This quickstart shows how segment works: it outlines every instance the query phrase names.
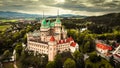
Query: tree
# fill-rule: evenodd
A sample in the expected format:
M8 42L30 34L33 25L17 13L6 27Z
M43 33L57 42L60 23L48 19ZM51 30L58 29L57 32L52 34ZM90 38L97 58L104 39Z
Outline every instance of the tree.
M109 61L99 56L97 56L96 52L94 52L90 54L89 58L85 60L85 68L113 68L109 62Z
M62 61L61 60L62 58L60 54L57 54L55 58L55 68L62 68Z
M15 46L16 54L16 61L21 55L22 51L23 47L22 48L22 43L17 43L16 48Z
M110 60L110 64L114 67L115 67L115 63L114 58L115 57L111 56L109 62Z
M4 60L9 60L11 55L9 50L5 50L7 51L4 51L2 58Z
M46 68L55 68L55 62L53 61L51 61L47 63Z
M90 42L88 40L86 44L85 42L84 49L84 51L85 53L91 51L89 50L90 48Z
M23 43L17 43L16 48L15 46L16 54L17 52L20 56L23 48L22 45L22 44Z
M116 64L115 68L120 68L120 63L116 63Z
M98 53L94 52L90 54L89 58L91 62L95 63L101 61L101 56L97 56L97 54Z
M26 43L27 43L27 36L26 33L22 39L23 42Z
M75 61L70 58L68 58L64 63L64 68L76 68L76 65Z
M76 63L76 68L84 68L84 64L85 66L84 62L84 58L83 53L82 55L79 51L75 51L73 54L73 57Z

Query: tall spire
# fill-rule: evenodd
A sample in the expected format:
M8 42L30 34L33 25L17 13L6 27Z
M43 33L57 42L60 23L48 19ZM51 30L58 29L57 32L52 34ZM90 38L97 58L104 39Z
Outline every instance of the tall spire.
M59 18L59 10L58 8L57 14L56 23L61 23L60 19Z
M43 13L43 17L42 17L44 20L44 10Z
M57 16L59 19L59 8L57 12Z

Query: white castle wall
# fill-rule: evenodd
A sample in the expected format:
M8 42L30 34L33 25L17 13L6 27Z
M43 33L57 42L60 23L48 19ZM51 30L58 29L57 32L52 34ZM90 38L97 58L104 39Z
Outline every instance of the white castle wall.
M47 44L39 43L31 41L29 41L28 46L29 44L28 48L27 46L28 50L33 50L31 51L37 52L43 54L41 53L46 54L48 54L48 45Z
M62 52L66 50L68 51L70 46L70 43L65 43L63 44L58 44L57 47L57 51L58 49L61 53Z

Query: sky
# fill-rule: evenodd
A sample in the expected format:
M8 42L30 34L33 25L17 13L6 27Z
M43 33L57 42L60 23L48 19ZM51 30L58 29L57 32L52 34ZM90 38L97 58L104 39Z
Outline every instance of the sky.
M9 11L20 12L24 13L37 14L43 14L43 10L44 12L44 14L47 15L57 15L57 11L59 10L59 14L74 14L79 15L92 16L96 16L105 14L110 13L116 13L120 12L120 0L0 0L0 11Z

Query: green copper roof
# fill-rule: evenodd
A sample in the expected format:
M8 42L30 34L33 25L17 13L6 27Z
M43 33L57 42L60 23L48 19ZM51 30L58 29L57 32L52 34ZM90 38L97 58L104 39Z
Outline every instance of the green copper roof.
M56 23L61 23L60 19L58 18L56 18Z
M50 21L49 22L48 20L47 25L50 26Z
M52 27L56 26L55 25L55 23L53 22L49 25Z
M50 27L49 23L51 22L46 22L46 19L43 19L41 24L41 28L49 28Z
M47 24L45 19L43 19L41 25L41 26L45 26Z

